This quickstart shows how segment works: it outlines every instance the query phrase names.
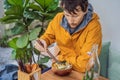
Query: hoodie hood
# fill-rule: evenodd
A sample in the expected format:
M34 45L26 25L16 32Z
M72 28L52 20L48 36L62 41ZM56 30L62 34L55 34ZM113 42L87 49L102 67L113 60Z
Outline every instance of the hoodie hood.
M83 20L75 29L71 29L69 25L68 24L67 19L66 19L64 15L61 22L61 26L67 30L70 34L72 34L84 28L85 26L86 28L86 26L92 18L93 14L93 8L91 4L89 3L88 7L88 11L84 17Z

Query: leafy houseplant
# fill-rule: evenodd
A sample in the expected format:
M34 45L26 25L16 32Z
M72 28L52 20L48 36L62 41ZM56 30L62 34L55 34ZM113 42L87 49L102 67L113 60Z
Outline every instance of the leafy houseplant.
M14 26L8 30L13 34L10 37L9 43L8 43L11 48L13 48L12 55L18 62L18 63L22 63L24 67L25 62L26 63L30 63L30 64L34 62L35 63L37 63L41 65L49 60L49 57L45 56L41 58L40 57L40 52L37 51L33 46L32 41L34 40L44 32L45 28L50 20L54 17L57 12L61 11L61 9L57 7L58 3L58 0L32 0L34 1L28 0L5 0L5 15L4 17L0 19L0 22L7 24L12 23L14 23ZM35 20L39 20L40 24L30 27L30 26ZM38 57L37 62L34 57L34 53L38 55Z

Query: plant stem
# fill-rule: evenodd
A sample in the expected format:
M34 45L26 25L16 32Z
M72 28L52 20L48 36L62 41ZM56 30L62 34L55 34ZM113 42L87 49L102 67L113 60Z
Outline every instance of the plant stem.
M36 63L33 52L31 51L32 56L34 63ZM32 42L30 40L30 46L32 49L33 50Z
M40 55L38 55L38 58L37 63L40 59Z

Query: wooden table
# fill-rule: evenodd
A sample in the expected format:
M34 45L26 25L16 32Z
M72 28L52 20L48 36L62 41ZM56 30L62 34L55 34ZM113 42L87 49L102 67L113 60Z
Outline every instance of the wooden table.
M41 80L82 80L82 78L84 74L83 73L75 72L77 71L72 71L69 75L65 76L59 76L55 74L50 70L46 72L41 75ZM108 80L108 79L100 76L99 79L100 80Z

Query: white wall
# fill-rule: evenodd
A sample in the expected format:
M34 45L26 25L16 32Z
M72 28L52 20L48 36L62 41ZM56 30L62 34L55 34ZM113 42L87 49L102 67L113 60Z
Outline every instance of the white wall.
M92 5L93 5L94 9L98 14L99 15L102 26L103 32L103 41L111 41L111 48L113 48L120 51L120 35L119 37L120 31L120 19L119 21L120 17L120 8L119 10L120 6L120 0L89 0Z

